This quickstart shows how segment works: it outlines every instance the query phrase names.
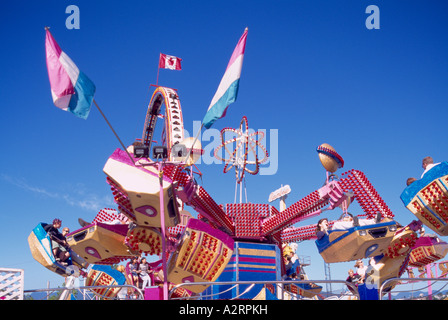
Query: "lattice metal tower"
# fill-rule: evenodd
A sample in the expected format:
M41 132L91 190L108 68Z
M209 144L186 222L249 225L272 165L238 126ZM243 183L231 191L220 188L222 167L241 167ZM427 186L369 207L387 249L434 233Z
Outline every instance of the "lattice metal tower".
M333 280L331 278L331 274L330 265L329 263L324 263L325 276L325 280L329 281ZM326 290L328 294L331 294L332 292L332 287L331 283L326 283Z

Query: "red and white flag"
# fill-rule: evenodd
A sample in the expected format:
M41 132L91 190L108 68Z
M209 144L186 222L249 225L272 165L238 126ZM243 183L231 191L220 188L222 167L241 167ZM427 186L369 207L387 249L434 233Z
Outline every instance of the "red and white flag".
M163 68L173 70L181 70L181 63L182 59L177 57L160 53L159 66L159 68Z

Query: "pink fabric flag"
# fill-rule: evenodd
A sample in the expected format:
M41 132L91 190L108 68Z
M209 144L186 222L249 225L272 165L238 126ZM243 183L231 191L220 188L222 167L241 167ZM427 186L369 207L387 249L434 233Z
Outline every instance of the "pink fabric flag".
M225 116L229 104L235 102L237 98L242 67L245 50L248 29L247 27L239 40L233 52L222 79L205 115L202 122L205 128L209 129L216 120Z
M68 111L81 118L86 119L90 111L91 104L96 90L94 83L87 77L61 49L48 29L46 27L46 39L45 43L46 51L46 61L52 96L55 106L65 111Z

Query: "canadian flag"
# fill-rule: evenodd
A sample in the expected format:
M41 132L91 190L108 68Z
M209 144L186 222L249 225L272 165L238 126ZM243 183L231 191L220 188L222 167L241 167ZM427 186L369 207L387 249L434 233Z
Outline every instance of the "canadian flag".
M163 68L173 70L181 70L181 63L182 59L174 56L163 54L161 52L159 62L159 68Z

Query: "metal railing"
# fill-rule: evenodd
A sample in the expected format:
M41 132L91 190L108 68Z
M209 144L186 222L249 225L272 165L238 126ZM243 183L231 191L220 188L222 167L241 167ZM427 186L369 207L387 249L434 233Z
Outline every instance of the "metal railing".
M24 269L0 268L0 300L23 300L24 286Z
M242 293L239 293L234 297L228 300L233 300L238 299L251 290L256 284L272 284L277 285L280 290L280 299L285 299L285 293L292 294L292 293L285 289L285 285L296 284L325 283L340 283L345 285L352 289L353 295L358 299L360 299L358 289L355 284L341 280L286 280L284 281L239 281L205 282L182 283L174 286L170 291L168 296L170 300L206 299L220 295L234 289L238 286L247 286ZM201 294L201 296L170 298L176 289L191 286L194 285L219 286L219 285L232 286L222 291L207 295ZM66 288L66 287L39 289L23 290L23 294L27 294L35 292L50 292L72 290L92 290L116 288L131 288L138 296L138 300L144 300L144 295L142 290L132 285L112 285L108 286L83 286ZM448 278L392 278L385 281L384 282L379 289L379 296L381 301L383 294L388 293L389 292L384 292L388 286L392 286L395 281L398 285L401 282L439 282L437 281L447 282ZM95 295L103 298L110 299L110 298L95 293ZM409 292L413 290L398 291L401 292ZM305 289L301 289L305 291L310 291Z
M340 283L344 284L352 289L354 293L358 300L360 299L357 286L353 283L347 282L344 280L294 280L272 281L267 281L233 281L211 282L194 282L182 283L174 286L170 291L168 295L168 299L173 300L183 300L203 298L213 298L214 296L222 294L226 292L235 288L240 285L248 285L240 295L239 293L234 297L228 300L233 300L238 299L251 290L255 285L260 284L275 284L279 286L281 290L281 295L280 299L284 300L285 292L291 293L285 289L285 285L295 284L326 283ZM201 294L200 298L197 296L187 297L171 298L172 294L179 288L193 286L200 285L213 286L222 285L233 285L233 287L227 288L221 292L208 295ZM311 292L310 290L302 289L306 291Z
M233 300L238 299L251 290L255 285L260 284L264 285L269 284L277 285L279 289L280 299L284 299L286 294L292 295L292 293L285 289L285 286L293 284L327 283L341 283L353 289L353 295L359 300L359 294L356 285L342 280L292 280L286 281L226 281L209 283L211 282L204 282L182 283L175 286L171 289L168 296L170 301L171 300L206 299L215 297L233 289L240 285L245 287L242 293L236 294L238 295L228 300ZM170 298L176 289L191 286L193 285L205 285L209 286L230 285L231 287L217 293L206 295L188 297ZM67 287L51 288L39 289L23 290L27 294L35 292L47 292L80 290L92 290L116 288L131 288L138 294L139 298L138 300L144 300L144 295L142 290L132 285L112 285L108 286L82 286L65 288ZM95 293L95 295L100 297L102 296ZM303 289L302 290L310 292L309 290ZM103 298L110 299L110 298L103 296Z
M139 300L144 300L144 295L140 289L135 286L131 285L111 285L107 286L90 286L68 287L70 288L64 287L54 288L38 289L24 290L24 293L43 292L65 291L66 290L72 291L73 290L96 290L100 289L121 288L130 288L134 290L138 295L140 299L136 299ZM110 299L111 298L95 293L94 294L98 296L106 299Z
M448 281L448 278L392 278L385 281L384 281L379 290L379 296L382 300L382 296L386 287L391 286L393 282L397 282L397 284L404 281L415 282L426 282L430 281L431 282L444 281ZM405 292L410 292L410 290L405 290L407 291L402 291ZM392 291L393 289L389 290Z

